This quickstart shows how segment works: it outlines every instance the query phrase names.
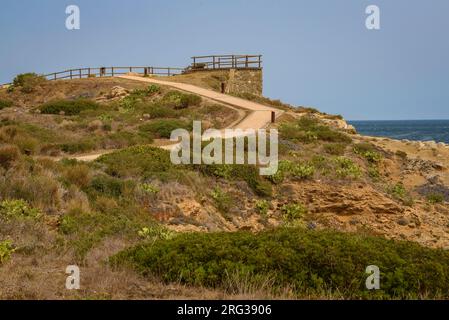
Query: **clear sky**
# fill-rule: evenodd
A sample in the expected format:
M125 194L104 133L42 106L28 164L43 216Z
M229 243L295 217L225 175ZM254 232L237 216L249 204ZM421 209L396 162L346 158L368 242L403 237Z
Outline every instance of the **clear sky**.
M0 10L0 83L9 82L17 73L28 72L47 73L76 67L121 65L188 66L192 55L236 53L259 53L264 55L264 95L296 105L314 106L324 112L340 114L349 119L449 119L449 0L251 0L47 0L2 0ZM65 7L72 4L78 5L81 12L81 30L70 31L65 28ZM365 8L372 4L380 7L381 30L368 30L365 26Z

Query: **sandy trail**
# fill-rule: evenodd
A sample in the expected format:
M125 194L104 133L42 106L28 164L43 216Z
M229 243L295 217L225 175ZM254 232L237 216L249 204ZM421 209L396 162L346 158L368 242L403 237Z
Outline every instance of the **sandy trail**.
M274 111L277 118L284 113L284 111L247 100L220 93L211 90L188 84L161 80L153 78L146 78L138 76L132 76L125 75L116 77L120 78L162 85L172 87L184 91L196 94L203 97L220 103L233 109L237 108L247 110L248 112L244 118L235 123L231 124L228 128L245 130L248 129L252 129L256 130L264 128L271 122L271 115ZM93 153L69 157L69 158L81 161L93 161L102 155L112 152L116 150L104 150ZM168 150L171 150L179 144L172 144L162 145L158 147Z

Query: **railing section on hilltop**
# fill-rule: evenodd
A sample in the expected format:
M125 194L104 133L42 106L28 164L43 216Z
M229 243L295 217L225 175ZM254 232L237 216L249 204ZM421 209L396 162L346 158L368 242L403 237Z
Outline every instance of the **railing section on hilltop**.
M52 73L44 75L45 78L49 80L68 79L75 79L95 77L113 77L117 75L121 75L131 73L135 73L142 74L145 76L153 75L166 76L171 76L181 74L184 70L183 68L161 67L100 67L98 68L85 68L71 69L59 72Z
M193 62L188 71L210 70L229 69L262 69L262 55L211 55L209 56L196 56L192 57Z

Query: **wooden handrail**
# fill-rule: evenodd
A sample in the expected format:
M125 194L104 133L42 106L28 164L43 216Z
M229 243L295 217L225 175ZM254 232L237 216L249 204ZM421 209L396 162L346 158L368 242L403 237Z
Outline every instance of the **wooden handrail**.
M219 55L197 56L192 57L193 62L188 71L198 71L206 69L230 69L234 68L245 69L262 69L262 64L261 55L232 55L229 54L225 55Z
M187 68L171 67L136 66L130 66L96 67L94 68L88 67L72 69L41 75L49 80L68 79L80 78L96 76L102 77L113 76L120 74L125 74L129 72L136 72L145 76L156 75L171 76L188 72L194 71L237 68L240 69L262 69L262 55L256 55L227 54L223 55L216 55L196 56L192 57L194 63ZM11 85L12 83L2 85Z

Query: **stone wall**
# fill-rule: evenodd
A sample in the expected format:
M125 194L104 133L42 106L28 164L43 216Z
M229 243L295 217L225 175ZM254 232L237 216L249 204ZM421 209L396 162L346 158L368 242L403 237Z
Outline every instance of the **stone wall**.
M243 94L248 93L258 95L262 95L263 89L263 75L262 70L231 69L229 72L228 78L225 84L225 93L230 94Z

